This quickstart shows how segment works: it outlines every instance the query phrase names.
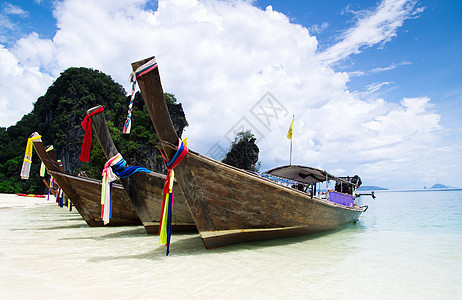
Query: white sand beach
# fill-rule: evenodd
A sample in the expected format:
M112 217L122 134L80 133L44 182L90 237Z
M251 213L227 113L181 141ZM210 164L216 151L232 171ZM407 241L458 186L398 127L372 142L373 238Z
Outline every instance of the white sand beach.
M170 255L165 257L165 246L158 245L158 236L148 236L142 226L124 227L89 227L75 210L71 212L57 206L54 200L0 194L0 299L250 299L456 299L462 296L460 247L462 240L457 213L460 209L456 207L451 215L445 209L440 212L433 210L436 195L447 196L447 202L452 204L457 193L432 192L428 193L381 193L358 223L349 225L338 231L310 236L235 245L212 250L205 250L198 233L173 234ZM432 222L427 222L428 211L432 212ZM444 207L445 198L440 198L440 205ZM400 206L400 212L392 208Z
M0 194L0 208L13 207L28 207L38 205L50 205L55 204L55 199L53 195L50 195L49 200L47 200L47 197L43 198L39 197L33 197L19 196L15 194Z

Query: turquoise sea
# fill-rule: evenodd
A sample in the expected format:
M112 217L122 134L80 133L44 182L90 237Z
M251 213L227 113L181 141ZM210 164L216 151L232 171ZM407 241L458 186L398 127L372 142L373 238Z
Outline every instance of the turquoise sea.
M462 191L377 192L377 200L363 195L359 201L370 206L356 224L351 224L333 232L302 237L249 243L208 250L204 248L197 233L176 234L172 237L171 254L166 258L164 246L159 246L157 237L146 235L143 227L117 227L89 228L75 211L70 213L50 201L0 194L0 299L462 299Z

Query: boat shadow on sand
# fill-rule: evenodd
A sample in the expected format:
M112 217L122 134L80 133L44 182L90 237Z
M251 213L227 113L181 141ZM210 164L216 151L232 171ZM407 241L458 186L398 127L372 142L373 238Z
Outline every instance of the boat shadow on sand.
M46 231L50 230L69 229L77 229L88 227L86 224L79 224L81 223L77 224L62 225L56 226L49 226L45 227L33 228L28 227L22 228L12 228L8 230L12 231Z
M307 235L297 236L278 239L256 241L237 244L215 249L211 249L211 251L215 251L226 250L223 252L233 251L244 250L253 250L265 248L287 246L302 243L304 243L327 237L333 237L337 234L347 234L348 232L352 232L356 234L365 230L364 226L361 222L352 223L346 224L336 229L323 232L315 233Z
M282 247L295 244L303 243L329 236L345 231L352 231L357 233L364 230L364 226L358 222L352 224L348 224L338 229L309 235L270 240L255 241L231 245L213 249L206 249L198 233L182 234L181 240L175 240L175 235L172 236L172 241L170 245L171 252L170 256L186 256L228 253L238 251L254 251L260 249L275 247ZM153 246L155 248L143 253L116 256L112 255L108 256L97 256L89 258L87 262L98 262L125 259L160 259L165 257L166 246L157 245L157 240L153 240ZM91 237L95 239L121 237L123 233L125 237L129 237L130 232L120 232L98 237ZM147 236L149 239L153 236ZM183 235L189 235L186 237Z
M197 233L191 233L191 236L182 239L177 241L174 241L175 245L170 244L170 250L173 251L169 256L183 256L202 255L208 252L204 247L202 241ZM109 256L98 256L92 257L87 260L89 262L95 262L110 261L124 259L148 259L146 260L162 259L166 257L166 247L162 245L157 245L157 238L153 242L152 247L156 247L146 252L131 255Z
M75 237L69 237L61 238L61 240L83 240L87 239L100 240L118 238L128 238L133 237L133 238L142 236L151 237L152 237L152 235L148 235L144 227L140 226L133 228L133 226L127 226L129 229L102 235L81 236ZM81 227L92 230L92 229L97 228L103 228L101 227L89 227L80 225ZM117 227L120 228L122 227Z
M54 223L62 223L70 221L75 221L73 222L79 221L80 224L81 222L81 226L85 226L88 227L88 226L80 216L75 216L77 217L67 217L52 219L47 219L47 222Z
M78 229L88 227L86 224L82 224L78 223L80 224L61 225L60 226L44 227L36 229L33 230L51 230L68 229Z

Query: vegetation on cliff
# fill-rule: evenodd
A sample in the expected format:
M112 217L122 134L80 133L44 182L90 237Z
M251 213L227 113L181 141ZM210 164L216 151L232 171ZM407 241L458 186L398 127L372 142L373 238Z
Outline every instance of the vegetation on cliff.
M46 191L38 173L40 162L38 157L34 152L29 180L21 180L19 175L24 155L25 145L30 134L36 131L42 135L42 140L45 145L53 145L58 158L62 161L64 168L72 174L77 174L81 171L85 171L90 177L99 178L106 159L96 139L92 138L92 149L89 163L83 163L79 160L84 131L80 125L89 108L99 105L103 106L108 125L116 146L129 164L142 166L152 170L163 171L163 165L159 152L155 146L158 140L143 101L140 94L136 94L132 115L133 122L130 135L126 135L121 132L127 113L128 104L130 99L121 85L114 82L111 77L99 71L86 68L69 68L49 87L45 95L38 98L31 113L26 115L14 125L7 128L0 128L0 193L24 192L29 193L42 193ZM177 104L173 94L165 94L175 128L180 137L187 123L181 104Z
M255 143L256 140L253 134L249 131L245 131L243 132L239 132L236 137L234 142L231 144L231 148L222 162L235 167L242 169L253 171L257 171L258 167L257 163L258 161L259 148Z

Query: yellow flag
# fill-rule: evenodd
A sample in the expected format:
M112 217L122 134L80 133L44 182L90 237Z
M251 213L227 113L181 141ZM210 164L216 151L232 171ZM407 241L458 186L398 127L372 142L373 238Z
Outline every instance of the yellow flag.
M294 115L288 132L287 137L289 139L292 141L293 135L293 129L294 117Z

